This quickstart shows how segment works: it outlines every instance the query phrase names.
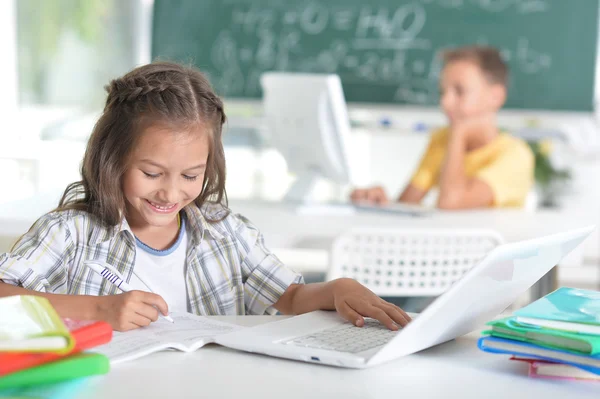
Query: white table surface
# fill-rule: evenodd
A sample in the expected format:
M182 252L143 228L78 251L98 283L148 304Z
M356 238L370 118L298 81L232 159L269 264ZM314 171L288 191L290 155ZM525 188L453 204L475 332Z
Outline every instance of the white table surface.
M334 213L299 214L294 211L295 207L281 203L232 200L230 206L234 212L243 214L256 224L273 246L280 247L292 247L303 240L308 244L323 239L327 240L338 235L348 229L356 226L430 228L486 228L493 229L502 234L507 241L516 241L535 237L540 235L560 232L570 228L582 227L591 224L585 211L580 209L523 211L519 209L498 209L455 211L447 211L435 210L429 215L419 217L375 211L371 212L363 211L352 214Z
M277 202L268 202L241 200L232 200L229 205L233 212L242 214L251 220L264 235L266 245L285 261L293 261L299 257L303 257L302 262L290 266L307 267L299 271L324 271L327 264L327 254L334 238L346 230L357 226L419 228L488 228L497 231L509 242L532 238L588 225L592 223L584 209L554 210L543 210L528 212L516 209L505 209L462 211L436 211L429 216L419 217L378 212L361 212L353 214L334 213L298 214L292 206ZM59 193L49 193L27 199L4 204L0 208L0 236L16 237L26 232L36 219L57 205Z
M91 378L77 398L186 398L190 397L223 398L400 398L536 398L552 399L579 398L598 398L600 387L599 383L535 379L527 377L527 366L520 362L510 361L507 356L484 353L477 349L476 343L479 333L472 333L455 340L377 367L361 370L341 369L239 352L214 345L207 346L189 354L174 351L156 353L139 359L114 366L108 375ZM236 316L230 317L216 317L216 319L244 325L252 325L276 320L279 316Z
M533 238L591 224L589 217L585 209L540 210L527 212L519 209L501 209L458 211L435 211L430 215L420 217L380 212L358 212L350 214L333 210L325 212L306 213L298 213L295 206L279 202L268 202L252 200L232 200L229 205L233 212L242 214L251 220L264 235L266 245L289 267L300 273L325 273L329 265L329 254L333 240L340 234L353 227L448 228L489 228L499 233L509 242ZM38 217L54 208L61 194L56 192L40 195L0 206L0 241L11 241L25 232ZM532 298L537 298L551 291L556 286L556 269L540 280L533 290ZM572 265L578 266L582 263L584 243L561 261L561 267ZM597 231L588 240L598 239Z
M328 254L333 241L340 234L354 227L363 227L438 228L452 229L457 228L484 228L494 230L502 235L507 242L511 242L534 238L592 224L584 209L542 210L528 212L517 209L502 209L459 211L434 211L431 215L419 217L379 212L358 212L350 215L330 213L298 214L292 206L279 203L234 200L229 204L232 210L245 216L255 223L264 235L266 245L270 248L287 264L299 271L324 272L328 265ZM574 251L571 259L565 259L561 264L580 264L582 256L583 244ZM598 239L591 236L588 240Z

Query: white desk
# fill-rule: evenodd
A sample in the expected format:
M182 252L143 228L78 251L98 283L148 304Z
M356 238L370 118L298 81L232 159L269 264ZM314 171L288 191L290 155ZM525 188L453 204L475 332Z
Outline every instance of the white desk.
M528 239L589 225L588 215L584 209L573 209L557 211L545 210L530 212L512 209L461 211L436 211L429 216L417 217L379 212L359 212L351 215L337 214L297 214L292 206L279 203L262 203L246 201L231 201L231 209L244 215L255 222L264 235L266 244L287 264L299 271L326 271L328 264L328 253L334 238L350 228L358 226L420 228L488 228L497 231L509 242ZM532 298L538 298L553 290L556 285L556 269L552 269L532 290ZM565 264L580 264L582 256L583 244L571 254L571 259L564 259ZM310 267L304 266L307 260L314 262Z
M350 228L360 226L418 228L488 228L498 231L509 242L532 238L542 235L560 232L570 228L582 227L594 223L587 220L586 210L574 209L557 211L543 210L528 212L516 209L475 210L471 211L434 211L431 215L419 217L381 212L358 212L350 215L333 213L327 214L299 214L294 211L294 207L280 203L232 200L229 205L233 211L244 215L254 222L264 235L267 244L273 248L319 248L328 249L333 238Z
M323 272L327 271L329 250L335 237L354 226L421 228L489 228L497 231L509 242L527 239L580 227L591 224L585 209L573 209L557 211L547 210L532 212L508 209L446 212L436 210L431 216L415 217L378 212L361 212L350 215L332 212L328 214L298 214L292 206L280 203L237 200L232 200L229 205L234 212L243 214L256 224L264 235L266 244L285 263L299 272ZM58 203L59 193L52 193L29 199L6 204L0 207L0 236L16 237L24 233L39 216L53 208ZM552 271L540 282L534 291L534 297L538 297L550 291L554 287L556 272ZM582 245L573 256L581 258Z
M297 214L292 206L277 202L269 202L238 200L230 200L230 207L234 212L242 214L250 219L263 233L267 246L272 249L328 251L334 238L351 227L364 226L418 228L488 228L498 231L509 242L532 238L592 224L585 209L553 210L542 210L531 212L508 209L465 211L435 211L431 216L415 217L378 212L361 212L350 215L336 213L324 214ZM38 217L54 208L57 204L60 193L46 193L29 199L6 203L0 206L0 236L18 236L24 233ZM323 271L326 265L315 265L311 271Z
M598 398L598 383L588 382L555 381L528 378L525 364L508 360L507 356L494 355L481 352L476 346L477 332L456 340L377 367L363 370L340 369L244 353L217 346L204 347L193 353L161 352L133 361L117 365L106 375L91 379L82 392L81 398L185 398L189 397L224 398L341 398L345 399L354 398L502 398L540 397L545 399L584 398ZM221 320L247 325L259 324L278 318L266 316L246 316L242 317L217 317Z

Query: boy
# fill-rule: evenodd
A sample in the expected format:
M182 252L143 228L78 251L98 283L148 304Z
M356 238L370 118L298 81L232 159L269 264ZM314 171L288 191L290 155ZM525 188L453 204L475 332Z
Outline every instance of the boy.
M507 91L508 69L497 50L489 47L474 46L460 48L444 52L444 65L440 80L440 104L448 120L448 126L433 132L430 142L418 168L411 180L398 199L399 202L419 203L433 186L439 186L438 207L444 209L460 209L486 207L522 207L533 182L534 156L526 143L499 130L496 120L496 114L506 101ZM353 190L350 198L355 202L369 202L382 205L389 202L387 195L381 187Z

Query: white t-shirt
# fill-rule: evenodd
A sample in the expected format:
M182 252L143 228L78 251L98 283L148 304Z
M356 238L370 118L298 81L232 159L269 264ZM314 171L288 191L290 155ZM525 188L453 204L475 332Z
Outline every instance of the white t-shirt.
M134 290L151 291L161 296L167 303L170 311L187 312L187 294L184 273L188 243L184 217L182 217L179 233L176 241L171 247L164 250L157 250L148 246L136 238L137 249L134 268L129 284Z

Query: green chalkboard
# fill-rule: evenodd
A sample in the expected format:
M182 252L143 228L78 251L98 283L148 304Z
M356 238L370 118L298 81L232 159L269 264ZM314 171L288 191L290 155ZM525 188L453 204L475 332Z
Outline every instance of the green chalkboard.
M351 102L361 102L434 105L438 102L439 51L445 48L469 44L488 44L500 48L511 69L511 80L506 108L590 111L595 107L593 101L598 24L599 0L284 0L155 0L152 39L152 57L192 63L208 74L220 95L231 98L259 98L261 94L259 78L263 72L271 70L338 73L342 80L346 99Z

